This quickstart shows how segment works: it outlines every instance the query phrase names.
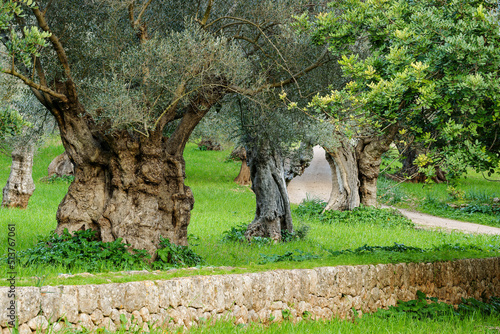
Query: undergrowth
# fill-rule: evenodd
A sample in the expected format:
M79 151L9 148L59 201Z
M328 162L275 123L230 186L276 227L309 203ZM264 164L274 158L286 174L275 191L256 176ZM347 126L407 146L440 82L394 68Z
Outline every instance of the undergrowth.
M382 227L389 228L397 226L412 228L416 225L396 210L392 209L380 209L372 207L361 206L350 211L332 211L334 210L323 211L327 203L317 199L303 201L295 211L299 217L312 219L316 219L325 224L341 223L346 224L374 224Z
M204 260L187 247L171 244L168 239L161 238L160 246L157 252L157 260L149 266L148 261L151 257L146 250L130 249L130 245L123 243L121 237L112 242L104 242L97 240L96 232L92 230L77 231L72 235L65 229L61 236L53 233L46 237L40 237L39 241L31 248L19 252L17 259L21 266L62 266L71 271L75 269L91 272L142 269L150 267L154 269L165 269L175 267L190 267L202 264Z
M386 318L403 315L420 320L428 318L433 319L445 320L453 316L463 317L475 314L479 314L488 316L493 315L500 315L500 298L496 297L491 297L485 302L472 298L466 299L462 298L460 304L456 307L450 304L438 301L438 298L432 297L427 297L426 294L418 290L417 293L417 299L404 302L399 300L397 306L391 306L387 309L380 309L374 313L377 317Z
M274 243L274 240L272 238L262 237L253 237L249 240L245 237L245 233L249 224L240 224L239 226L233 227L226 231L222 232L222 237L221 241L224 243L233 242L246 243L257 246L262 245L269 245ZM301 240L305 239L310 228L308 225L301 225L292 232L291 233L285 230L281 232L281 242L289 242L294 241Z

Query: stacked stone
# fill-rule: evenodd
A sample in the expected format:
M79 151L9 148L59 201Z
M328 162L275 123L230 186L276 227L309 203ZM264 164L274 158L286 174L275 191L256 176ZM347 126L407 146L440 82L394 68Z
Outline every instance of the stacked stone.
M334 316L344 319L354 317L354 308L359 315L396 304L397 300L415 300L417 290L456 305L462 298L500 296L500 258L484 259L469 259L450 262L393 264L328 267L312 269L280 270L266 272L234 275L185 277L162 281L147 281L98 285L27 287L18 287L16 291L20 334L32 333L38 329L43 333L51 327L56 332L68 323L75 328L95 329L102 326L113 332L123 326L127 328L138 327L147 330L151 327L191 327L208 321L225 320L233 321L238 324L258 321L265 323L286 320L297 322L305 318L328 319ZM0 307L5 310L9 302L7 298L8 287L1 287L0 292ZM10 333L7 324L6 312L0 312L2 334Z

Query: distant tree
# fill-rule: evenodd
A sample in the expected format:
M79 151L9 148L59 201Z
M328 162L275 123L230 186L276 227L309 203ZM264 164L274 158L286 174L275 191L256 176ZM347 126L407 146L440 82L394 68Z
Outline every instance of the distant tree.
M298 26L311 32L316 43L328 45L333 54L342 56L340 63L345 76L352 80L341 90L333 90L330 94L314 98L310 109L326 114L341 132L352 138L354 158L349 164L358 168L359 189L350 189L359 192L361 203L373 206L376 202L376 183L382 154L387 151L397 134L410 133L417 143L434 144L435 150L419 156L416 161L422 172L429 176L434 176L436 163L448 170L472 166L480 170L493 172L499 161L498 133L500 126L500 106L497 102L500 98L500 32L496 12L498 5L497 1L466 0L422 1L396 0L380 1L341 0L331 3L332 11L309 21L306 14L298 18ZM360 56L352 48L357 45L365 45L369 51L366 56Z
M2 199L2 207L9 207L26 208L29 200L35 189L35 185L32 177L33 159L36 150L44 140L47 133L54 130L55 124L52 116L36 99L26 88L6 79L6 77L0 77L0 108L15 113L14 122L16 129L8 131L8 136L4 136L0 140L0 149L2 154L10 155L12 159L11 170L6 186L3 188Z
M199 0L193 1L119 0L65 0L21 1L5 0L0 3L0 36L9 66L2 68L2 72L17 78L29 86L36 97L55 117L65 149L75 166L75 178L57 212L57 232L94 228L103 242L121 238L133 248L146 249L153 255L162 236L177 244L187 244L187 229L194 200L191 190L184 184L185 164L182 154L187 141L195 127L208 112L231 95L238 94L256 99L260 93L290 84L319 65L322 61L314 58L303 68L289 68L287 59L275 43L291 14L303 11L306 1L271 1ZM282 74L278 77L265 75L278 68ZM260 61L267 58L273 59L271 67Z

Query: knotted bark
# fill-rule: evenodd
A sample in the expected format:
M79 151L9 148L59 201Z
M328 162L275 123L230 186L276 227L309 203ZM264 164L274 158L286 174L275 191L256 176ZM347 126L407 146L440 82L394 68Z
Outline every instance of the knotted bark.
M360 187L360 195L361 203L366 206L377 206L377 182L380 171L380 167L382 155L389 150L391 144L396 136L398 128L397 124L393 124L388 128L384 134L360 140L356 147L356 156L358 163L358 167Z
M339 146L333 149L325 148L325 152L326 159L330 165L332 181L332 188L329 200L324 210L352 210L360 205L359 189L360 185L358 177L358 170L356 157L354 147L347 141L342 141Z
M248 240L254 237L269 237L277 241L282 239L282 231L293 232L292 218L284 174L284 159L277 151L272 148L269 143L264 143L260 147L254 148L247 148L248 161L250 169L252 184L252 189L256 196L256 212L254 220L249 225L245 235Z
M3 194L2 207L11 208L18 208L25 209L28 205L29 200L35 190L35 185L32 177L33 159L35 148L32 144L16 147L11 154L12 160L11 171L6 185L3 189Z

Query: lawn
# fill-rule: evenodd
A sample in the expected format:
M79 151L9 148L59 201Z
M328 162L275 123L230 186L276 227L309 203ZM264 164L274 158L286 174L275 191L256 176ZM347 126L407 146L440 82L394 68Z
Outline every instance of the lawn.
M500 202L493 202L500 197L500 172L485 179L482 174L469 170L466 176L455 181L453 186L445 183L437 184L400 183L381 177L378 183L378 195L381 203L403 208L407 208L437 216L496 227L500 227Z
M232 180L238 174L239 162L227 161L228 152L200 151L195 144L189 144L185 151L187 183L192 189L195 197L195 204L188 231L190 248L205 260L197 270L181 270L159 271L154 278L167 278L184 275L253 272L282 268L309 268L324 266L449 260L461 258L500 256L500 236L468 235L461 233L445 233L425 231L413 228L411 222L391 211L366 209L350 213L322 215L308 206L299 208L293 205L294 225L299 230L309 229L306 238L278 244L270 243L266 240L257 240L251 244L235 241L223 241L224 236L238 237L237 227L252 221L255 208L255 197L249 187L238 186ZM16 223L17 252L33 247L40 236L47 236L56 226L55 214L59 203L65 194L68 184L62 180L51 183L43 182L47 167L52 159L63 151L61 144L54 140L39 151L34 161L34 178L37 188L27 210L9 209L0 209L0 234L0 254L6 254L8 223ZM66 267L61 265L49 266L17 267L19 275L24 278L19 281L19 285L105 283L111 281L120 282L144 279L146 275L115 275L108 272L118 270L112 267L103 266L98 270L104 273L91 277L59 278L58 273L74 273L88 271L85 267ZM0 160L0 183L5 184L9 171L10 159L2 156ZM3 276L8 270L4 262L0 267L0 272ZM410 249L401 251L405 246L428 250L424 252ZM370 246L386 246L386 249L371 250ZM133 266L125 269L142 269L142 267ZM226 233L234 228L233 233ZM347 249L354 251L341 252Z

